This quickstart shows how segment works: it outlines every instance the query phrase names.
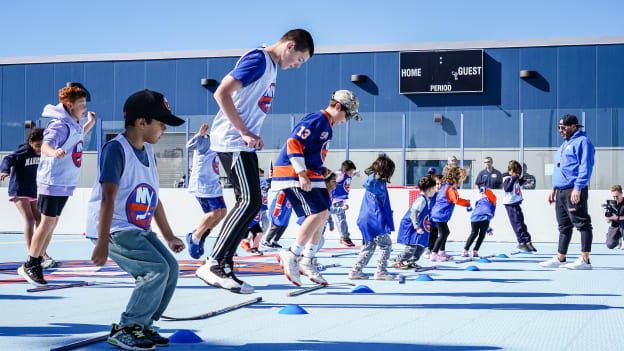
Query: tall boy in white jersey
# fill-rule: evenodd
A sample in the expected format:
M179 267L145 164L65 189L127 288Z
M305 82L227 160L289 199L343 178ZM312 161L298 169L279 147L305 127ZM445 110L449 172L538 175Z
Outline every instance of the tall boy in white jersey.
M237 203L227 215L212 251L205 264L196 270L196 275L210 285L226 289L236 293L254 293L253 287L233 276L233 257L242 238L246 235L250 224L259 211L262 203L256 150L261 150L264 145L262 139L258 136L264 119L269 110L275 90L277 70L277 65L283 69L298 68L314 54L314 45L311 35L303 29L295 29L288 32L276 43L264 49L260 48L249 51L240 58L235 67L222 81L213 96L221 108L213 122L211 137L211 149L217 152L220 160L234 189Z
M145 90L134 93L126 101L124 107L125 131L103 146L101 156L100 169L89 200L86 234L95 244L92 259L96 266L105 265L108 255L122 269L132 275L137 282L119 324L114 324L107 342L127 350L153 350L155 346L168 346L168 339L160 336L153 327L153 322L159 320L173 296L179 274L179 267L175 258L151 229L151 222L153 217L170 250L177 253L184 249L184 243L174 235L168 223L162 203L159 197L159 179L152 145L157 143L166 129L166 125L178 126L185 122L171 113L169 105L163 95L154 91Z

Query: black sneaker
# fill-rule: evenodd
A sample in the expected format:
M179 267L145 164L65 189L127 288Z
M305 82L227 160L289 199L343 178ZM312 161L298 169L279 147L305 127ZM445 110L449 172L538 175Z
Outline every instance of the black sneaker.
M523 243L520 243L517 247L520 251L524 252L531 251L528 245Z
M36 265L29 267L25 267L25 263L19 267L17 271L19 275L26 279L29 283L35 286L40 287L44 287L48 285L47 281L43 278L43 270L41 265Z
M154 343L156 347L165 347L169 346L169 339L161 336L158 333L153 327L149 327L151 328L146 329L143 331L146 337Z
M154 350L155 346L154 342L146 337L142 327L138 325L134 325L129 327L121 327L114 322L111 331L107 340L108 343L126 350Z
M537 252L536 248L533 246L532 242L530 242L525 245L528 247L529 251L536 252Z
M252 255L259 256L263 256L264 254L263 252L256 248L252 248L250 252L251 252Z
M278 242L274 241L271 244L271 246L272 248L281 249L282 247Z

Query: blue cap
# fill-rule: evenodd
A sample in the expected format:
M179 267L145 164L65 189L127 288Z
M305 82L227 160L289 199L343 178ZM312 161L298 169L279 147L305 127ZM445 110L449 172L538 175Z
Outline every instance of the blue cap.
M436 174L436 169L434 167L431 167L428 169L428 173L431 174Z

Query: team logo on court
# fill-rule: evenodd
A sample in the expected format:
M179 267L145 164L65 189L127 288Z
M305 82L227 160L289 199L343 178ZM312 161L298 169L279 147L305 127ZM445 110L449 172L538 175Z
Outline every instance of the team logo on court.
M128 198L126 204L126 213L128 221L142 229L146 230L150 228L152 218L158 201L157 194L151 186L145 183L140 183L132 192Z
M326 140L328 141L324 142L321 148L321 158L324 163L326 156L329 149L330 140Z
M212 162L212 166L214 171L217 175L221 174L219 172L219 163L218 156L215 156Z
M273 99L276 85L275 83L272 83L269 87L263 94L258 103L258 105L262 111L266 114L269 110Z
M429 214L427 214L424 219L423 222L424 227L427 232L430 232L430 219Z
M79 141L74 147L72 151L72 160L75 166L77 167L81 167L82 158L83 150L83 141Z

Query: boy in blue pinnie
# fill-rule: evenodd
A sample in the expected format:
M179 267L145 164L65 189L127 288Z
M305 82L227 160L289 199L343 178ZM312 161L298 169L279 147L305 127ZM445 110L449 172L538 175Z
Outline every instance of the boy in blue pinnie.
M431 198L435 192L436 187L436 183L434 179L428 176L420 179L418 183L420 193L406 213L400 223L398 234L397 242L405 245L404 251L396 258L393 268L397 269L422 268L416 263L423 253L429 242L430 226L430 218Z

